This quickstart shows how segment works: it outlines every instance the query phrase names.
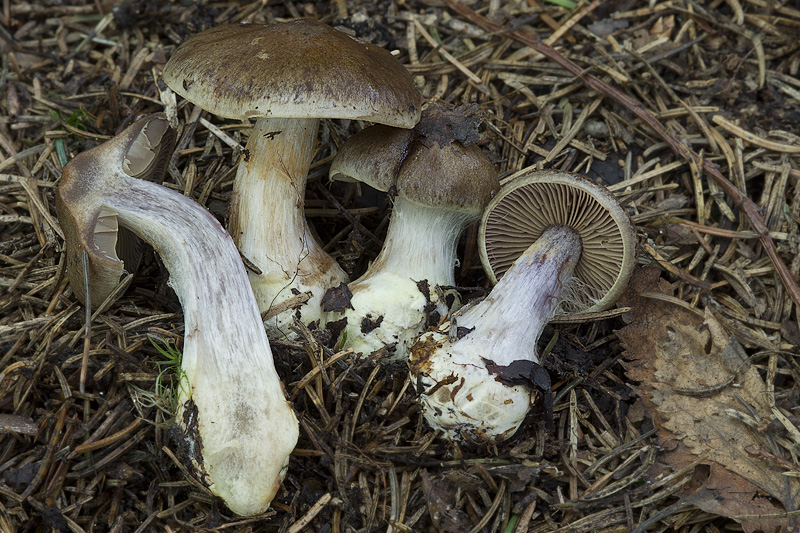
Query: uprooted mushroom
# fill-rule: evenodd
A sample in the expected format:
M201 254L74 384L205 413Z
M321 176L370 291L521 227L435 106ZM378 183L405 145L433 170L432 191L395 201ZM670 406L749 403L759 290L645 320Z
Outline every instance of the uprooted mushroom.
M449 437L471 441L502 440L511 436L520 426L529 410L534 389L549 389L549 376L539 365L536 343L546 324L554 315L603 310L613 304L626 286L636 262L636 239L634 227L625 211L606 189L581 176L566 172L548 170L531 173L512 182L491 201L484 214L479 235L482 263L493 280L500 279L485 299L457 314L439 331L423 334L412 347L409 366L425 418L435 428L443 430Z
M57 214L65 235L65 252L71 287L79 298L85 293L83 269L86 264L91 289L115 285L123 268L115 250L116 236L100 227L126 226L157 251L169 273L169 283L182 303L185 328L181 368L182 372L175 422L182 432L188 456L213 493L222 498L233 512L246 516L266 511L279 487L298 436L298 422L284 395L273 362L271 350L248 279L236 246L218 221L203 207L181 194L157 184L134 178L171 155L174 133L162 114L145 116L112 139L75 157L66 165L56 195Z

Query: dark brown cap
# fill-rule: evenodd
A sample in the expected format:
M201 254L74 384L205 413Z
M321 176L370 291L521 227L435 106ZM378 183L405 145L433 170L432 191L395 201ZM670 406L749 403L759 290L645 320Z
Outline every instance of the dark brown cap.
M462 211L478 217L499 187L497 171L495 167L476 143L466 146L457 141L443 146L418 144L411 149L397 177L396 187L398 195L419 203Z
M570 312L588 312L606 309L617 300L627 285L636 263L637 242L635 228L625 210L607 189L578 174L555 170L532 171L507 184L487 207L482 220L479 236L480 256L487 274L495 283L524 251L538 239L547 228L556 225L568 226L578 232L582 242L582 253L574 274L582 291L575 297L583 302L577 302Z
M330 166L329 175L332 180L348 182L362 182L378 190L385 192L396 185L396 179L402 165L408 154L413 137L413 131L380 125L375 125L359 132L348 139L336 155Z
M362 119L409 129L420 119L421 97L407 71L388 51L373 45L361 43L326 25L303 19L274 25L243 24L219 26L192 36L175 51L165 67L162 78L172 90L210 112L228 118L244 119L254 117L311 118L339 118Z

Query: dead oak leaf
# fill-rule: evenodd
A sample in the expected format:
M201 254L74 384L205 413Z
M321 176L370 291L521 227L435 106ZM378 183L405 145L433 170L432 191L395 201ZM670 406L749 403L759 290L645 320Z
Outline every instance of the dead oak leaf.
M634 386L657 428L660 441L673 449L661 459L674 468L680 468L704 455L708 473L690 494L685 490L681 497L708 512L736 518L746 530L763 529L770 531L792 527L787 518L767 520L742 518L745 514L755 515L773 514L797 510L800 505L800 480L783 475L784 471L747 453L747 448L768 446L765 436L744 421L756 417L769 421L773 416L765 396L766 385L748 359L741 345L707 312L704 319L690 311L658 299L659 295L669 295L668 283L659 284L658 273L644 271L635 277L621 304L633 308L625 317L628 325L617 333L625 348L627 376L639 384ZM743 406L743 402L751 406L752 412ZM782 508L771 502L781 502Z

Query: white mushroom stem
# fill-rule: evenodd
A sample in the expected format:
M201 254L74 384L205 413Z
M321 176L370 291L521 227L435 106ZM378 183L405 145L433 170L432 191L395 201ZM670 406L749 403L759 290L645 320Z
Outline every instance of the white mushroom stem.
M341 315L333 313L327 319L332 320L345 316L348 320L346 328L346 346L362 353L370 353L388 345L396 345L391 360L406 360L408 346L424 328L427 317L426 307L431 303L442 318L449 311L446 303L439 300L435 286L451 286L455 284L454 275L457 241L464 227L476 217L465 213L424 205L399 197L397 197L384 244L380 253L362 277L349 285L352 295L350 302L353 308ZM380 324L372 330L363 327L365 318L373 324L380 319ZM428 281L428 291L424 294L417 282Z
M228 234L208 211L180 194L152 183L126 177L125 188L107 196L106 206L116 212L121 222L154 247L170 273L169 283L180 299L184 311L185 333L182 362L183 375L176 418L190 440L196 434L201 442L192 442L199 471L206 473L208 486L238 515L251 515L265 511L276 494L298 436L298 425L294 414L284 397L281 384L274 367L271 350L238 252Z
M256 121L246 147L248 154L238 168L229 209L229 230L244 257L260 269L261 273L249 272L250 281L261 313L295 296L295 292L312 291L312 298L300 307L301 318L306 324L320 319L320 300L328 288L347 281L347 277L335 261L319 246L307 225L303 209L307 175L314 153L319 119L260 118ZM290 309L265 322L271 335L287 335L294 311Z
M431 286L437 285L448 286L455 284L454 275L457 241L465 225L474 220L475 216L441 208L423 205L397 196L394 202L393 210L387 234L381 251L362 277L352 285L356 286L367 279L389 272L394 272L416 280L427 279Z
M565 226L555 226L546 230L540 238L521 255L492 290L489 296L457 317L456 326L462 337L451 341L447 332L428 333L421 336L411 349L410 366L413 384L419 383L420 404L429 423L452 438L464 438L470 440L500 440L510 437L518 428L530 408L531 389L521 385L510 386L500 382L487 368L487 361L504 367L515 361L524 360L539 363L535 343L563 297L564 287L569 281L582 252L581 239L575 231Z

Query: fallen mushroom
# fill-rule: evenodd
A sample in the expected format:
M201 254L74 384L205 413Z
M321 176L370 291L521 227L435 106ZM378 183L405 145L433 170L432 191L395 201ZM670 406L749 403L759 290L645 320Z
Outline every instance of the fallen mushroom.
M483 216L479 238L484 266L492 278L501 277L487 298L463 311L437 332L423 334L411 348L409 367L425 418L434 428L443 430L450 438L472 441L501 440L508 438L519 428L530 407L532 389L549 387L549 377L541 378L536 343L544 327L554 314L567 314L605 309L614 303L626 286L636 262L636 231L625 211L608 190L576 174L552 170L531 173L510 183L490 203Z
M97 237L99 219L129 228L157 251L170 274L169 282L183 305L185 327L182 362L182 379L175 422L186 442L184 447L201 478L236 514L251 515L265 511L279 488L298 436L298 422L283 394L281 382L275 370L269 343L237 248L217 220L203 207L181 194L160 185L134 178L145 168L171 155L174 133L162 113L143 118L112 139L75 157L66 165L56 195L56 210L64 232L67 267L73 292L83 294L82 264L87 262L91 285L108 283L123 267L115 252L113 238Z
M364 182L382 191L391 190L394 195L394 204L385 240L380 253L361 277L349 285L351 295L348 307L330 311L326 318L331 323L346 319L343 332L346 346L367 354L388 346L393 360L406 360L408 347L415 337L425 329L430 315L439 318L446 316L458 295L453 291L449 303L442 300L438 287L455 286L454 272L458 239L463 229L479 218L485 206L499 187L496 169L476 143L479 116L465 117L459 111L433 105L425 110L419 124L411 131L377 125L361 131L346 142L331 164L330 175L333 180Z
M311 291L311 298L295 311L306 325L320 319L320 302L325 290L348 280L339 265L319 246L307 225L303 210L307 174L313 157L320 117L362 119L408 129L419 120L421 99L408 72L389 52L373 45L360 43L328 26L307 19L266 26L254 24L218 26L193 36L177 49L164 68L164 82L177 93L216 115L238 119L258 118L246 145L246 155L238 170L229 207L228 228L243 255L261 271L248 274L262 313L301 293ZM292 308L266 321L271 336L285 335L294 317Z

